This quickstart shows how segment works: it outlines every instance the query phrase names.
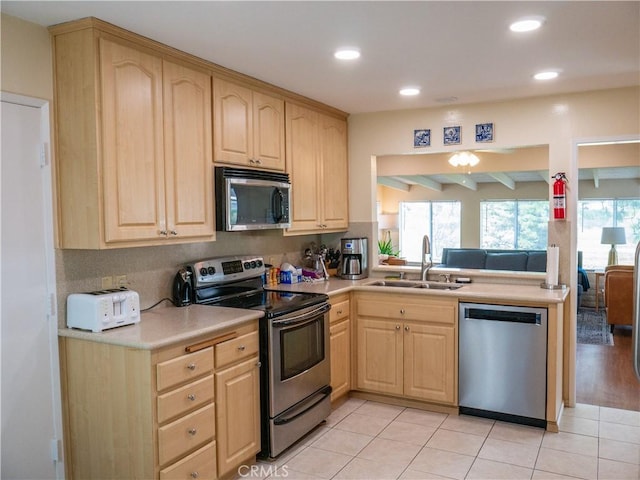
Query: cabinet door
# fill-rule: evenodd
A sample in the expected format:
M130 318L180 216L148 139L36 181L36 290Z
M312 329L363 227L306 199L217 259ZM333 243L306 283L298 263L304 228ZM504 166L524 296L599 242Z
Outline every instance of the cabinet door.
M213 237L215 231L214 222L211 107L211 79L209 75L166 61L163 65L164 73L164 125L167 231L169 237Z
M217 439L218 453L217 457L218 469L218 476L221 477L235 468L243 461L256 454L260 449L260 409L259 376L258 357L253 357L247 361L216 373L216 407Z
M347 122L321 114L320 130L321 166L322 193L321 198L322 213L321 215L323 228L332 229L348 228L348 172L347 149Z
M292 104L286 104L286 159L287 169L292 183L291 192L291 205L290 210L292 225L289 232L319 230L319 196L318 163L319 159L318 114L305 108Z
M454 327L437 326L408 322L403 325L404 337L404 395L444 403L454 404L457 366L455 360L455 331Z
M285 158L284 101L258 92L253 92L253 158L257 162L259 167L282 171L285 171Z
M103 166L102 171L105 220L105 239L106 243L128 240L161 239L160 230L166 230L165 218L164 164L162 110L162 59L126 46L100 38L100 65L102 89L102 138Z
M357 343L358 347L357 384L358 388L384 393L403 394L403 339L401 322L391 320L389 321L373 320L366 318L357 318Z
M330 326L330 341L331 383L332 389L331 399L332 401L349 392L350 388L350 372L351 368L350 355L350 321L347 319Z
M253 128L252 115L252 93L250 89L222 80L214 79L214 126L215 130L214 141L214 161L248 166L253 153L253 139L252 132Z

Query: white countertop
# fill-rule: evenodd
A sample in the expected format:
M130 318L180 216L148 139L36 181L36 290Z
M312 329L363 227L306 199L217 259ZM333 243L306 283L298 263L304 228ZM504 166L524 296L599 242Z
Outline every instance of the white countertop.
M193 305L186 307L157 307L150 311L142 313L140 323L124 326L96 333L77 329L61 328L58 332L59 336L86 340L148 350L156 349L204 335L211 334L228 329L259 318L265 314L261 311L255 310L197 305Z
M172 306L157 307L141 315L141 321L136 324L116 328L97 333L82 330L65 328L59 329L59 336L86 340L148 350L156 349L204 335L216 333L262 317L263 311L200 305L177 308ZM527 302L543 304L552 304L565 302L570 289L548 290L535 285L502 284L473 282L455 290L431 290L411 288L367 286L380 278L370 278L354 281L332 277L328 280L310 283L280 284L266 288L273 290L277 290L335 295L352 291L384 292L399 294L453 297L465 301L474 301L501 300L507 302Z
M562 289L552 290L542 288L538 285L503 284L474 282L470 284L464 284L461 288L454 290L434 290L398 287L366 286L371 283L382 279L378 278L369 278L355 281L345 280L335 277L331 277L326 281L309 283L305 282L294 284L280 284L266 288L274 290L282 290L296 292L323 293L329 295L344 293L354 290L359 291L382 292L401 294L443 296L475 301L498 300L513 302L530 302L544 304L564 303L570 289L567 287Z

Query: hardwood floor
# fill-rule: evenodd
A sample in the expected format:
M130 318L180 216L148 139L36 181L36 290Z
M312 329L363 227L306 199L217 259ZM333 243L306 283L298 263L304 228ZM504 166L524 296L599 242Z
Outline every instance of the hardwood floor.
M577 402L587 404L630 410L640 411L640 383L634 373L632 362L632 333L630 327L616 327L614 334L614 346L577 344L576 375L576 392Z

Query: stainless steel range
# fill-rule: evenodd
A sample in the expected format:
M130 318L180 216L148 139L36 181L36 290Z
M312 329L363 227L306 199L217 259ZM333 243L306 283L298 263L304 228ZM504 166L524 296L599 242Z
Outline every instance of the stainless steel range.
M259 455L265 458L275 458L325 419L330 413L330 394L329 321L328 314L330 307L327 295L267 290L263 288L264 263L261 257L225 257L199 261L185 267L192 283L192 302L200 304L263 310L266 314L260 321L261 397L261 427L262 449Z

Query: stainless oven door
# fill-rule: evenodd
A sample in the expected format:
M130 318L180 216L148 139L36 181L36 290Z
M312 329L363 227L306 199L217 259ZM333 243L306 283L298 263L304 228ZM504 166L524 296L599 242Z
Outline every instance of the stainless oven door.
M328 312L330 308L328 302L292 312L272 320L269 330L269 414L272 418L326 386L330 384L329 331L329 321Z

